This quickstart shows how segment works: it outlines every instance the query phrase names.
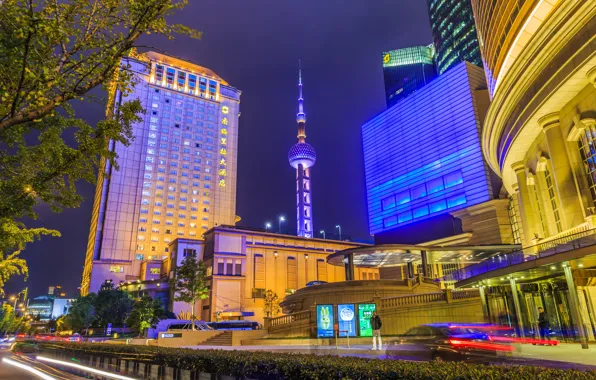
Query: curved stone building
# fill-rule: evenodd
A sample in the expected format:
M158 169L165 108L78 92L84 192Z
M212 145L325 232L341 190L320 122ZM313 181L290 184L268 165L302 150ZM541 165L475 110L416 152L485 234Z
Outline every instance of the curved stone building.
M589 315L594 315L596 300L596 181L596 1L534 0L472 0L483 59L492 100L482 130L482 149L489 166L502 178L504 187L510 196L510 218L514 232L520 236L524 250L501 257L494 257L451 274L450 279L456 281L455 287L480 287L491 321L506 320L517 327L521 335L533 334L532 326L537 319L537 308L542 306L550 317L553 334L564 340L581 342L583 346L596 335L596 322Z

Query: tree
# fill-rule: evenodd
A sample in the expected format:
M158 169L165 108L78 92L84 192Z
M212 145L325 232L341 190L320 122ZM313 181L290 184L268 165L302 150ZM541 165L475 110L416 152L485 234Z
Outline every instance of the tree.
M115 326L122 326L133 305L133 300L127 292L119 289L113 289L112 283L106 281L97 294L94 306L97 326L104 327L111 323Z
M80 0L58 1L0 0L0 133L0 262L7 261L7 269L0 269L2 281L15 274L27 274L26 262L17 257L24 244L47 234L58 236L57 232L44 229L27 229L22 218L36 219L35 205L44 202L56 213L67 207L78 207L82 200L74 184L80 180L95 182L95 172L101 172L104 157L114 165L116 157L108 147L108 140L127 145L131 138L131 125L138 121L142 108L138 101L125 101L116 112L109 112L106 119L93 126L76 116L72 106L73 101L82 102L98 101L90 92L97 88L118 89L126 96L135 83L123 58L139 46L138 39L145 34L157 34L171 39L176 33L196 38L201 35L191 28L167 22L168 17L187 5L187 0Z
M191 308L191 318L192 330L195 331L195 305L200 300L208 299L210 290L207 281L207 268L202 261L198 261L194 255L189 255L182 261L181 266L175 269L174 276L170 283L174 292L174 300L187 303Z
M145 296L135 302L129 315L126 321L127 325L139 333L139 336L144 333L146 329L155 326L160 319L165 317L166 313L162 305L162 302L158 299L153 299L149 296Z
M97 294L93 293L90 293L85 296L80 296L73 302L68 314L65 318L65 324L73 330L77 331L81 331L84 329L88 334L88 330L95 320L95 307Z
M279 304L279 299L276 293L271 290L267 290L265 294L264 302L264 306L263 308L265 316L266 317L270 318L275 316L281 312L281 308Z

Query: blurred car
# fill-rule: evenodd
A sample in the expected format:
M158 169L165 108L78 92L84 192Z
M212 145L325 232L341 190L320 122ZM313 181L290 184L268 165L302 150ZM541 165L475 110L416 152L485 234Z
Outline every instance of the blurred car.
M408 357L420 360L455 361L490 362L513 351L515 347L505 344L493 343L488 333L472 326L463 326L451 324L429 324L415 327L410 329L404 334L388 343L386 350L387 356Z

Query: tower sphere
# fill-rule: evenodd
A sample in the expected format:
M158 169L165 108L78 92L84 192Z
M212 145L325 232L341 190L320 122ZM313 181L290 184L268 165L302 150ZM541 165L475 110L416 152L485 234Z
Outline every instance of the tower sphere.
M297 169L301 163L305 169L314 166L316 159L316 153L314 148L309 144L305 142L299 142L290 149L288 153L288 159L290 164L293 168Z

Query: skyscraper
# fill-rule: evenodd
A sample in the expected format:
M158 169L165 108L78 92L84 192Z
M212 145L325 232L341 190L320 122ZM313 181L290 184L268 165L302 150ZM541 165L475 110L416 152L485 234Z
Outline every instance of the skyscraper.
M145 278L141 268L157 272L161 270L159 263L169 258L168 246L171 241L179 237L200 238L203 233L215 225L230 225L235 223L235 212L238 123L240 91L232 87L211 70L189 62L153 52L127 57L126 61L138 81L131 94L126 96L116 89L109 95L113 102L108 107L117 111L119 104L126 99L138 99L147 112L142 121L133 126L134 139L128 147L112 141L109 146L118 156L119 169L112 168L107 161L98 181L81 288L81 294L97 291L103 281L110 278L116 284L123 281Z
M430 22L432 31L433 41L436 51L436 62L438 74L440 75L463 60L476 65L482 67L482 60L470 0L428 0Z
M424 86L436 77L436 73L433 59L434 57L434 47L432 44L427 46L416 46L384 52L383 55L383 68L387 107L391 107L400 100Z
M310 175L310 168L316 163L316 153L313 147L305 141L306 139L305 127L306 119L303 102L301 69L299 69L299 80L298 85L299 91L297 120L298 126L298 142L288 151L288 159L291 166L296 169L296 185L297 207L297 235L305 237L313 237L313 232Z

